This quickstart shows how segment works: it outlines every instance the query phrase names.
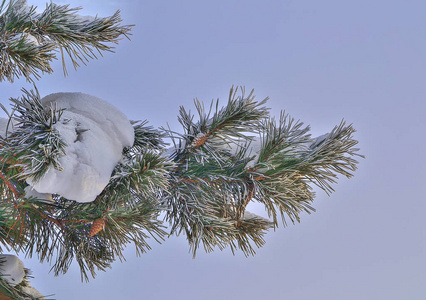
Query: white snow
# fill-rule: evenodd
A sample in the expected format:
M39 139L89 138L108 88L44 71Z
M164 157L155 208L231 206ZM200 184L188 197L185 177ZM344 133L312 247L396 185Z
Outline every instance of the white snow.
M91 202L99 195L108 183L113 169L122 157L123 147L132 146L134 141L134 130L126 116L111 104L96 97L81 93L56 93L44 97L41 101L44 106L55 106L66 109L59 122L54 125L67 145L65 149L66 155L58 159L63 169L58 170L51 166L43 177L36 183L30 179L26 180L38 193L58 194L70 200L74 200L78 202Z
M1 278L9 283L9 284L14 286L20 284L24 280L25 276L25 269L24 264L17 256L9 254L0 254L0 261L3 263L0 263L0 274ZM27 281L25 281L26 286L22 287L22 291L36 298L41 299L45 299L45 297Z
M246 210L244 212L243 220L247 220L256 218L259 219L264 220L262 221L270 222L270 220L257 215Z
M85 16L79 15L75 15L74 19L78 22L86 23L90 23L96 20L98 18L93 16L87 15L83 15Z
M24 264L19 258L14 255L8 254L0 254L0 261L3 263L0 263L0 276L10 284L15 285L21 283L25 276Z
M5 138L7 133L8 137L13 132L14 128L14 123L13 119L11 120L8 118L6 118L0 117L0 136L3 138Z
M49 193L40 193L36 191L33 187L29 185L24 189L25 193L25 198L29 198L32 197L36 198L41 201L47 203L52 203L53 205L54 201L52 195Z
M18 8L16 11L23 14L26 14L30 12L30 6L28 5L26 0L18 0L14 2L15 6L13 7Z
M31 43L35 45L36 46L40 46L40 44L38 40L32 35L28 33L17 33L13 38L14 40L21 41L19 40L23 39L27 42L25 43Z
M28 294L37 299L46 299L39 291L30 285L26 285L28 286L22 287L22 291ZM28 282L27 284L29 284Z
M253 160L249 161L246 167L250 168L254 166L258 159L260 152L262 144L261 139L260 137L251 137L251 140L248 146L248 150L246 152L246 157L254 156ZM245 147L247 140L243 139L233 142L232 142L224 146L226 150L230 151L231 155L236 155L241 149Z
M7 137L6 136L7 127L9 119L10 118L4 118L0 117L0 136L3 138ZM11 128L10 128L11 126L9 125L9 132Z
M253 167L256 163L259 157L260 152L262 147L262 138L258 137L253 137L248 147L248 151L246 152L246 156L255 156L252 161L248 162L247 167ZM330 134L326 133L313 139L305 144L306 148L314 149L319 146L322 142L328 138ZM236 143L231 143L225 146L227 150L228 150L234 155L243 147L245 146L245 140L241 141L237 141Z
M326 139L330 136L330 133L325 133L327 134L324 134L315 138L311 145L309 147L312 149L316 148L318 146Z

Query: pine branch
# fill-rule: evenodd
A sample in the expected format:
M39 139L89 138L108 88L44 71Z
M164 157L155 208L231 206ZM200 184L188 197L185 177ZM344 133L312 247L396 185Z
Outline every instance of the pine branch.
M343 122L327 135L314 139L309 136L309 128L282 113L278 121L269 118L263 102L254 102L254 95L235 97L235 90L231 89L229 103L222 109L211 104L209 112L205 112L201 102L195 101L199 120L182 108L179 118L184 130L178 139L172 131L155 130L143 123L134 122L135 136L134 146L124 148L122 158L113 171L109 183L93 202L79 203L54 194L50 203L26 194L27 179L41 178L48 167L59 166L58 158L66 154L61 138L54 125L61 118L63 111L54 107L45 107L41 104L38 93L24 91L24 96L19 99L11 99L13 106L13 129L1 142L0 155L3 164L0 175L0 190L5 200L0 205L0 241L30 256L37 255L41 261L52 262L55 275L67 272L74 260L80 267L83 280L87 280L99 270L106 270L115 259L123 259L123 249L129 242L134 244L139 255L150 249L149 237L160 243L166 234L159 216L163 211L171 235L184 235L194 256L201 247L208 252L218 249L240 250L246 255L254 255L256 247L263 246L265 233L271 228L276 228L281 218L285 226L288 218L292 223L300 221L300 214L314 211L312 185L317 185L328 193L332 191L331 185L339 175L350 177L356 168L355 156L359 156L351 125L347 126ZM264 205L270 220L254 216L247 211L247 206L253 200ZM172 150L165 151L166 145L163 140L169 136L180 141ZM257 140L251 134L261 135Z
M2 278L4 276L0 276L0 299L5 300L34 300L47 299L43 297L43 298L35 296L26 292L25 289L28 285L29 286L28 282L24 281L21 284L17 285L12 285Z
M15 129L3 142L3 146L0 150L0 157L2 162L10 164L9 168L16 168L20 172L16 175L18 179L30 179L36 182L44 175L50 165L60 170L61 166L59 162L59 157L65 155L65 144L62 140L58 131L53 126L61 119L62 111L54 107L44 107L41 103L39 94L37 90L28 91L23 89L24 95L19 99L11 98L13 115L12 118Z
M41 103L38 93L24 91L26 95L19 99L11 99L13 106L14 129L3 142L3 146L0 150L3 161L3 191L10 201L3 203L4 220L2 224L9 239L3 239L5 244L14 245L29 256L37 254L41 261L53 261L54 274L65 273L75 259L82 270L82 279L88 280L88 274L95 275L96 270L105 270L116 257L122 258L122 252L126 243L135 243L138 253L143 253L150 249L147 239L152 236L159 243L165 234L157 218L162 208L157 200L158 194L167 188L168 181L167 177L170 167L158 149L161 144L161 134L141 123L137 128L137 138L134 146L123 150L123 163L117 166L110 183L98 197L94 203L75 203L57 195L53 196L54 203L46 203L34 197L27 198L24 192L27 178L41 178L48 167L55 164L53 160L66 153L52 150L47 152L41 145L62 145L58 136L59 142L52 142L49 135L55 133L54 124L61 118L62 110L58 110L54 107L44 107ZM91 233L92 223L100 219L106 220L103 230L95 234ZM36 164L25 159L36 159L45 163Z
M56 52L60 50L63 64L64 74L68 74L65 62L65 53L69 56L75 69L82 63L85 64L91 59L97 58L97 53L101 56L104 51L112 52L113 48L110 44L117 44L121 36L128 36L132 26L119 24L122 22L119 10L110 17L102 18L96 17L92 18L82 17L77 14L81 8L69 8L69 5L57 5L53 3L48 4L41 13L37 13L34 6L27 6L24 1L9 0L1 2L0 11L0 81L7 80L11 82L16 78L23 76L29 81L40 78L40 73L53 73L51 63L56 57Z
M348 125L343 121L338 125L319 143L315 143L311 148L309 153L303 157L303 162L299 168L300 172L306 176L311 181L322 189L328 194L334 191L331 184L335 183L339 174L349 178L353 177L353 172L356 171L358 161L353 157L359 157L364 158L364 156L357 153L359 149L354 147L359 143L352 138L355 131L352 125Z
M130 154L130 156L135 153L144 153L147 149L154 150L162 150L167 144L162 140L166 137L165 133L155 129L151 126L146 126L147 121L132 121L133 125L135 137L135 141L133 146L128 148L124 149L124 154Z
M249 141L250 137L245 136L250 132L256 132L262 128L262 122L267 115L267 109L262 107L266 99L260 103L254 102L253 92L247 97L235 97L236 90L231 89L230 96L227 106L219 110L217 101L215 113L210 117L213 105L210 106L210 112L205 114L203 105L199 101L195 102L200 120L194 124L193 116L181 107L179 120L184 128L183 140L172 157L179 166L174 170L172 184L174 191L164 206L172 208L167 212L167 220L172 224L171 233L179 234L184 231L190 244L191 249L194 255L202 242L206 251L212 251L215 246L222 250L229 245L233 251L237 248L242 249L246 255L255 253L248 240L254 240L257 245L262 245L262 231L248 231L242 219L247 205L253 197L255 192L252 180L248 175L246 167L251 158L244 157L247 151L240 150L233 154L228 144L241 140ZM267 223L268 229L272 223Z
M353 157L359 149L352 148L357 142L351 136L353 131L343 125L336 127L328 137L320 141L312 139L308 133L310 128L282 113L278 122L273 119L261 118L246 119L248 126L234 124L236 131L226 131L228 121L232 124L229 111L236 111L233 102L212 117L203 113L204 109L200 102L195 102L200 119L194 123L194 117L181 107L179 119L184 128L184 134L172 157L178 166L173 173L172 187L175 191L164 206L171 207L166 218L172 225L172 234L185 233L194 254L202 242L206 251L212 251L214 247L222 249L229 245L233 251L238 244L246 255L254 253L247 240L249 235L235 232L243 223L242 218L250 201L257 201L263 204L272 222L269 226L278 227L278 213L286 226L286 217L293 222L300 222L300 213L316 211L311 204L315 198L310 183L316 184L328 191L324 183L342 174L348 176L350 170L355 170L356 161ZM252 132L255 127L261 132L261 148L253 157L249 151L252 138L244 133ZM260 243L261 238L251 235L252 239ZM220 134L224 135L222 139L217 138ZM254 234L252 227L249 234Z
M199 116L199 122L193 123L194 116L182 107L180 109L179 121L182 125L184 132L177 148L172 156L175 162L181 162L186 160L188 155L195 154L194 159L203 159L203 155L197 155L204 152L208 157L212 156L220 160L220 156L217 156L217 148L221 148L238 139L247 139L246 134L249 132L257 132L261 121L267 116L268 109L263 106L266 102L267 98L260 102L254 101L253 90L246 98L243 87L241 90L243 95L236 97L237 89L231 88L228 102L226 106L219 110L219 101L211 102L209 112L205 112L204 106L197 98L194 102ZM214 104L215 106L215 112L210 117ZM171 138L175 137L169 132Z

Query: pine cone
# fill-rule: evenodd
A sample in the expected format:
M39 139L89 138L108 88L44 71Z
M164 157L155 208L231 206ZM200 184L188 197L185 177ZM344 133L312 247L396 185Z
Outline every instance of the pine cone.
M198 133L194 138L191 145L192 148L196 148L204 144L207 140L209 136L204 133Z
M99 232L103 230L105 226L105 220L103 218L99 218L94 220L90 229L89 236L89 237L93 237L95 235Z

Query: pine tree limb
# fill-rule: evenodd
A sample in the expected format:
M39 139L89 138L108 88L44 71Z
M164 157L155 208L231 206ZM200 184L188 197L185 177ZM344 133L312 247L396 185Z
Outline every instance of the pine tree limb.
M53 73L51 62L56 59L56 52L60 50L65 76L67 72L65 60L65 52L76 69L80 63L86 64L90 59L97 59L96 51L99 55L106 51L112 52L113 48L110 44L117 44L121 36L129 37L132 26L119 24L122 22L119 10L110 17L102 18L96 17L92 18L82 17L77 14L81 8L69 8L69 5L57 5L53 3L48 4L42 12L37 13L34 6L27 6L24 1L11 0L0 3L0 81L6 80L13 82L14 78L24 77L29 81L40 79L40 73Z

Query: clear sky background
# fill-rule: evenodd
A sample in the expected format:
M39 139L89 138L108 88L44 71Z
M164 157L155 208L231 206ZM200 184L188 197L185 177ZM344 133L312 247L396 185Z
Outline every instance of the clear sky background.
M320 191L314 203L317 213L302 216L301 223L270 232L266 237L266 245L253 257L245 258L241 252L234 257L229 250L206 254L200 253L194 261L183 236L170 238L160 246L152 242L153 250L138 259L132 246L126 250L127 262L115 262L111 269L87 283L81 283L79 271L75 265L65 276L54 277L48 264L41 265L36 259L26 259L25 263L34 273L33 285L45 294L54 293L57 299L226 299L359 300L426 299L426 229L425 212L426 178L425 103L426 89L425 1L360 0L282 1L219 0L213 1L139 1L74 0L55 3L84 7L83 15L107 16L121 8L125 24L135 24L131 41L123 40L113 54L108 54L64 78L59 61L55 66L55 74L43 76L37 85L42 96L55 92L80 91L100 97L116 105L131 119L148 119L151 125L158 127L168 124L178 131L177 115L179 106L192 107L194 97L207 101L219 98L225 103L231 85L243 85L249 90L254 87L258 100L271 96L268 104L275 116L284 108L290 115L310 125L314 136L330 131L343 118L354 125L361 152L367 157L359 163L359 169L351 180L341 179L330 197ZM21 79L12 84L1 82L0 102L8 107L8 98L20 96L20 87L32 87ZM44 1L28 0L29 4L44 6ZM254 207L256 213L264 214L260 207Z

